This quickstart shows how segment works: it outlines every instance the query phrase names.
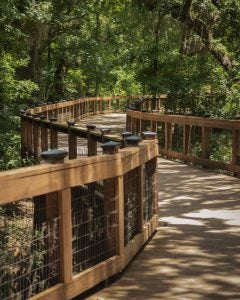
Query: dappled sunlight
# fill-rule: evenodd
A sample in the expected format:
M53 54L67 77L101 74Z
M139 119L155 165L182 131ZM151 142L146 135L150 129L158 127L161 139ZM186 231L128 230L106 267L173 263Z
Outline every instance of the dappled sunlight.
M176 224L174 225L181 224L198 225L200 226L203 225L203 222L200 222L200 221L189 218L190 219L185 218L169 217L165 217L167 218L162 217L161 220L167 222L169 224Z
M197 212L196 212L185 214L186 217L190 217L203 219L207 219L212 218L224 220L228 225L236 225L240 226L240 210L233 210L235 209L229 210L214 210L204 209Z
M240 291L240 190L239 179L211 172L205 169L199 169L163 159L159 159L158 169L159 173L159 227L151 241L123 273L120 279L112 285L88 299L126 299L201 300L239 299Z

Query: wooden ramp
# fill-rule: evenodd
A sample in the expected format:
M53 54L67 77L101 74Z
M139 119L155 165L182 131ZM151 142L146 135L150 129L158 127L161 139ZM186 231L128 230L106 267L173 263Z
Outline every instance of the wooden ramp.
M115 283L87 298L91 300L130 299L147 299L182 300L189 299L194 300L229 299L240 300L240 183L239 179L213 173L203 169L198 169L159 158L159 227L151 241L135 259Z

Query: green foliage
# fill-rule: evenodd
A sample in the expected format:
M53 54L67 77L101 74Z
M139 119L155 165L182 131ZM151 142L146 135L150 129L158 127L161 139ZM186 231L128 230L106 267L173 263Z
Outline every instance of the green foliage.
M193 22L185 22L181 15L189 13L184 10L184 1L166 0L153 1L111 0L91 1L23 0L2 0L0 6L0 117L4 116L3 127L8 127L11 122L11 116L16 115L19 108L41 101L57 100L88 95L131 94L148 94L169 93L169 99L166 103L166 108L183 111L190 108L195 115L202 115L207 111L212 117L231 118L240 110L239 98L240 86L240 50L239 46L240 18L240 4L235 0L215 1L192 1L190 15ZM1 140L6 139L15 150L13 154L3 145L1 151L4 155L1 164L1 168L16 166L15 154L20 150L16 147L18 137L17 126L6 133L13 137L4 136L5 132L1 133ZM232 61L228 69L224 69L221 63L221 58ZM9 163L11 154L13 162Z

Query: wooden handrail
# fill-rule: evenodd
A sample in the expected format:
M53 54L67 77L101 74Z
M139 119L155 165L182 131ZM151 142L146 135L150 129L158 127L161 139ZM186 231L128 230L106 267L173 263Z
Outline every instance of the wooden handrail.
M157 226L158 218L156 209L157 203L156 179L157 175L156 159L158 154L157 140L149 141L145 140L136 147L120 148L119 153L68 160L61 164L44 164L20 169L1 172L0 177L1 192L0 197L0 209L10 204L14 206L20 201L27 211L29 205L24 199L32 199L36 210L41 203L45 203L44 210L47 218L43 223L44 232L37 228L37 236L47 233L44 239L40 238L41 244L50 245L54 242L49 237L59 235L59 239L55 239L54 245L59 247L59 259L55 260L54 248L44 252L42 260L47 265L43 266L45 275L58 272L58 281L52 283L48 277L41 279L43 275L39 275L39 280L49 280L50 287L42 290L30 298L31 300L42 299L70 299L114 275L122 271L153 233ZM75 260L76 253L86 250L91 244L85 244L90 229L93 233L102 225L98 234L102 236L105 250L113 251L99 261L94 261L93 249L88 252L92 263L85 266L83 270L76 271L78 267ZM91 216L83 222L80 214L77 220L74 214L76 204L90 205L91 197L86 204L87 193L93 193L92 198L97 197L101 204L96 211L96 215L101 211L102 217L91 222ZM15 273L6 279L6 294L9 290L9 286L13 288L12 294L22 295L21 290L16 292L13 286L18 286L23 289L23 293L33 290L31 286L18 285L18 276L23 276L28 276L28 282L32 281L31 274L42 268L40 264L35 271L33 264L31 272L25 266L20 275L16 274L16 278L10 279ZM81 238L81 226L86 227L85 222L89 222L86 232L82 234L85 240L77 246L77 251L73 245L73 239ZM147 179L150 184L148 197L142 189L145 181L145 176L149 176L149 169L152 177ZM74 196L74 190L80 188L83 194L81 199ZM135 181L130 185L133 191L126 190L125 182L130 179ZM16 256L11 266L17 265L16 269L20 269L21 263ZM103 183L103 191L99 193L96 189L96 182ZM143 212L146 204L146 214L151 206L151 215L146 219ZM92 214L97 204L96 203L86 211ZM96 254L106 253L95 245ZM136 227L131 229L127 238L128 226L132 226L133 220ZM35 218L39 212L42 219L42 208L34 212ZM136 206L127 203L132 200L128 197L132 197ZM58 224L58 234L54 233L57 227L52 224ZM84 263L86 258L80 258L80 264ZM4 292L4 279L0 286ZM128 217L128 209L134 210ZM33 285L39 284L35 279ZM11 232L7 231L10 239ZM129 216L134 219L128 221ZM76 220L78 225L73 225ZM19 246L22 241L18 241Z
M146 122L149 122L148 129L158 132L158 123L163 124L164 128L164 139L159 147L159 153L164 156L175 159L179 159L186 162L199 164L207 167L229 171L238 177L240 174L240 120L232 120L214 119L198 117L175 115L169 115L157 113L142 112L130 110L127 110L127 130L137 133L141 132L142 130L146 130ZM210 158L210 143L212 131L213 129L224 130L229 130L232 134L232 157L230 162L217 161ZM191 152L191 133L193 127L199 128L201 135L201 156L193 155ZM182 152L172 150L174 129L175 125L182 126L183 135L182 138Z

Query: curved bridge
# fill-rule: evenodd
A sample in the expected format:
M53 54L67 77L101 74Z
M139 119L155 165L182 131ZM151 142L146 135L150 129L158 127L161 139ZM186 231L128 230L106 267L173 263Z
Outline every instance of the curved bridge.
M227 207L220 222L213 223L205 240L210 241L213 236L210 231L224 229L231 238L227 245L239 247L238 217L232 217L230 210L239 208L237 201L239 179L197 171L190 172L187 167L161 160L157 168L158 147L162 155L194 162L239 174L239 121L216 120L184 116L168 116L159 113L161 98L154 99L154 111L151 103L152 99L148 98L140 102L141 111L127 110L126 128L136 134L152 129L158 133L159 148L154 135L147 133L142 135L143 141L139 144L131 144L135 139L127 141L121 133L124 126L119 123L111 133L106 126L95 124L96 116L112 116L108 113L118 113L126 108L136 97L119 97L106 97L84 98L65 102L48 104L21 112L22 158L33 157L38 158L40 152L59 147L67 148L69 153L64 163L44 164L17 170L0 173L1 188L0 203L2 221L0 229L8 228L7 235L1 238L1 249L8 259L4 258L0 270L2 281L0 285L0 298L6 300L14 296L20 299L71 299L123 270L157 229L157 233L145 251L141 253L143 260L134 262L126 276L110 289L93 297L111 299L137 299L141 296L151 299L183 299L192 293L189 289L182 290L181 265L189 259L194 263L190 266L218 262L228 270L233 267L233 263L227 263L224 255L222 260L200 261L201 257L194 262L192 255L179 260L174 268L173 263L175 257L169 249L173 247L191 251L206 250L196 243L204 240L200 233L209 220L208 216L201 216L203 211L209 210L211 215L210 203L213 195L222 195L216 188L213 194L209 183L205 198L197 194L198 186L203 187L204 177L213 179L214 187L218 186L221 191L227 191L234 187L231 193L224 193L228 201L232 200L232 206L226 203L226 199L217 199L217 207ZM214 161L210 154L211 134L216 134L211 128L228 130L232 131L231 156L230 162ZM192 220L190 235L186 235L184 239L190 241L186 247L182 246L185 228L180 224L187 220ZM202 150L199 157L192 150L193 140L200 136ZM108 141L120 142L120 149L100 147ZM179 136L182 146L181 152L171 149L179 145L174 142L174 134ZM158 193L160 202L160 214L162 227L158 227ZM237 293L239 285L231 282L232 290L231 296ZM154 288L158 281L165 271L169 276ZM177 281L170 282L172 272L175 268ZM157 177L160 169L159 188L157 193ZM162 263L165 258L170 262L162 268ZM237 255L234 259L234 264L239 264ZM229 179L229 186L223 183ZM169 251L170 257L163 256ZM220 220L214 215L211 219ZM211 294L198 294L204 297ZM167 244L168 239L175 242ZM132 292L125 285L131 286ZM219 292L219 297L225 294ZM174 289L175 284L180 288Z

